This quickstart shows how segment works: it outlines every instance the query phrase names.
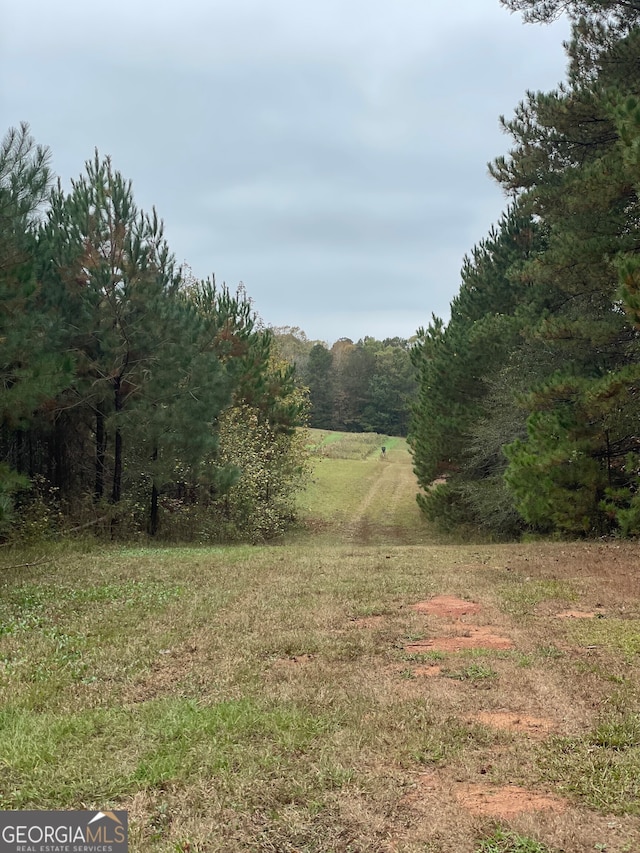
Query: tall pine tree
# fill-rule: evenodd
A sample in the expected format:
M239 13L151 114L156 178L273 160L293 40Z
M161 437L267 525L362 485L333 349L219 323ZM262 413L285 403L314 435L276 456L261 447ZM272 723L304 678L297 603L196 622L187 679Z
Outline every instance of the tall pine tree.
M526 398L529 409L528 438L510 446L507 480L527 521L575 533L604 532L627 513L638 484L633 460L638 448L637 428L640 369L638 330L624 310L633 312L633 277L627 263L637 252L639 213L637 188L629 162L634 143L634 124L626 122L620 108L640 92L638 13L631 4L567 3L574 18L568 83L550 94L529 94L506 127L515 143L508 157L497 159L492 171L507 191L517 193L526 209L543 221L550 237L546 252L526 269L535 283L557 293L557 305L533 332L540 348L554 352L556 368L540 381ZM549 13L552 3L517 3L537 16Z

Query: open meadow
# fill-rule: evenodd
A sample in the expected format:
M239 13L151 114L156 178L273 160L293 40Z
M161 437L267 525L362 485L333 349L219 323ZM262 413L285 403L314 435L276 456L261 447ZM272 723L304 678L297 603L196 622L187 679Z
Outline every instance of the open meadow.
M456 544L434 533L419 516L409 454L403 439L311 432L316 460L312 483L299 501L303 527L279 545L157 548L58 543L0 551L0 809L128 809L131 851L315 853L640 853L640 550L636 542Z

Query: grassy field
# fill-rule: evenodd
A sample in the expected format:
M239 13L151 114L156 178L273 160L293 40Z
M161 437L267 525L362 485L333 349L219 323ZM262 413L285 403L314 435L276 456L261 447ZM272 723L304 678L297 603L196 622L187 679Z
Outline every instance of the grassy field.
M112 548L63 544L0 552L0 809L128 809L132 851L315 853L638 853L640 849L640 563L637 543L444 544L433 537L415 510L410 460L403 441L315 434L316 480L300 500L306 527L285 545L220 548ZM467 613L430 612L434 597L446 595L477 605Z
M437 534L426 527L415 500L417 489L406 439L370 434L355 434L310 430L314 459L314 470L312 483L300 499L300 514L315 535L315 542L357 541L364 544L387 543L413 544L432 543Z

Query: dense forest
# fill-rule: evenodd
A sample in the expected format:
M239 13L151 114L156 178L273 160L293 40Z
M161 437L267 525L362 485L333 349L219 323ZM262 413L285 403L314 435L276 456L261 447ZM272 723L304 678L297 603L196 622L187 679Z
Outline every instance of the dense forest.
M97 152L67 193L52 179L48 150L36 144L25 125L8 132L0 148L0 535L21 538L84 528L116 538L143 534L202 539L265 538L280 532L292 515L292 496L307 470L304 439L295 429L306 421L308 398L294 382L294 368L277 355L272 332L264 328L242 288L235 294L211 281L197 281L187 267L178 268L165 240L161 220L136 208L131 185Z
M620 0L501 0L509 10L523 12L527 22L546 22L563 12L570 16L573 36L567 45L568 79L553 92L529 92L503 127L511 139L511 150L489 166L510 202L500 221L463 261L461 289L452 303L449 323L436 317L421 331L412 354L420 384L410 435L417 477L424 491L418 499L426 514L446 525L471 524L503 537L529 531L575 535L640 534L640 83L640 3Z
M410 354L411 342L397 337L379 341L372 337L366 337L356 343L347 338L341 338L330 347L319 341L310 341L302 330L295 327L273 328L278 350L282 356L296 367L296 373L302 386L308 389L310 404L310 425L315 428L355 432L376 432L381 434L406 436L409 425L411 405L418 389Z

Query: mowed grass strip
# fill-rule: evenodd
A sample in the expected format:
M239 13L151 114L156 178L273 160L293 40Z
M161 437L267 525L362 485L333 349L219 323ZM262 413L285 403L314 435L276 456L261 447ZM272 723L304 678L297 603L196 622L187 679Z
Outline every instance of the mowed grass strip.
M406 439L373 434L345 433L311 430L314 452L312 480L298 499L299 513L304 524L317 534L325 532L327 541L358 541L370 544L387 542L413 544L448 541L442 532L436 532L420 513L416 500L418 488Z
M379 476L379 460L341 459L320 459L314 460L312 481L299 498L299 506L304 518L309 516L330 523L348 522L357 508Z
M0 802L2 808L128 808L132 850L238 851L381 851L475 853L487 835L486 823L466 813L451 794L456 784L518 785L567 797L569 807L563 816L537 815L510 837L531 838L553 850L578 853L604 842L613 851L640 849L640 818L637 813L639 680L635 644L615 627L622 619L616 574L601 575L587 548L579 545L455 546L331 545L311 538L297 545L220 548L51 548L44 554L14 551L0 555ZM474 650L433 655L443 670L442 678L421 678L405 648L411 641L464 632L469 625L494 626L514 639L513 651ZM544 742L471 720L474 712L508 710L551 719L554 733ZM457 622L417 613L409 606L440 593L481 602L481 613ZM586 610L600 604L602 619L570 622L553 616L568 600ZM638 600L629 598L625 612L637 613ZM611 642L598 633L614 625ZM420 794L425 776L433 794Z
M312 481L299 499L299 506L303 517L311 517L326 522L345 522L351 518L374 483L380 476L381 447L391 439L382 435L363 433L347 433L310 429L309 433L314 460Z
M295 757L304 751L313 765L314 744L333 727L329 718L311 714L293 704L260 702L243 698L204 706L192 700L167 697L128 708L100 708L61 715L6 708L0 714L0 741L3 745L0 760L4 780L0 785L2 808L65 808L81 802L110 801L132 791L185 783L196 778L216 778L219 785L230 791L243 778L266 778L275 770L286 775L299 765Z

